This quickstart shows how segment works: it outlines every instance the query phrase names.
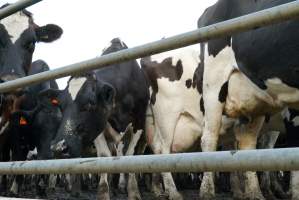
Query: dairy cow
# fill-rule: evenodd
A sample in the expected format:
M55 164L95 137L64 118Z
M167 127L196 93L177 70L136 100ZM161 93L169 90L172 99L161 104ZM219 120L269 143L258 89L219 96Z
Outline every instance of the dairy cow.
M19 111L12 113L9 120L6 132L8 138L5 145L11 150L12 160L17 161L26 160L28 152L37 149L37 159L49 159L53 158L50 148L50 144L56 133L61 119L61 113L55 98L55 92L58 88L56 81L52 80L30 86L23 96ZM38 60L33 62L28 74L31 75L49 70L48 66L43 60ZM14 181L10 191L14 195L18 195L19 191L19 186L23 180L23 176L17 176L16 180ZM39 194L43 191L40 190L36 190ZM51 98L47 97L51 93Z
M290 20L290 21L267 27L256 27L256 29L246 32L209 41L201 44L201 60L203 67L203 99L205 111L204 122L205 123L201 145L203 151L215 151L217 146L221 124L222 113L239 121L238 125L235 128L235 135L239 149L252 149L256 148L256 143L259 132L263 124L265 117L281 110L287 106L298 108L299 98L299 92L298 71L299 61L297 58L299 41L297 36L299 31L299 24L297 20ZM279 0L275 1L257 0L246 0L242 1L234 0L218 0L214 5L206 9L202 16L198 19L198 27L201 27L285 3L292 1L290 0ZM259 187L258 179L255 172L246 172L245 191L243 198L254 199L264 199ZM199 195L204 199L209 199L214 198L215 194L213 175L211 172L205 172ZM298 198L295 193L292 198Z
M132 131L134 132L132 141L136 144L136 140L143 137L141 133L144 128L146 107L148 103L148 90L144 75L135 59L122 63L113 65L88 73L84 75L71 77L65 90L61 91L58 97L63 116L58 132L53 142L52 149L57 156L77 157L84 156L83 151L94 143L97 149L98 156L111 156L106 137L105 132L108 122L117 133L124 132L129 125L132 124ZM130 199L139 199L140 197L135 177L131 174L128 181L128 194ZM107 175L102 175L99 186L99 199L109 199L109 189L107 179ZM120 39L116 38L111 41L110 46L103 51L103 55L128 48ZM134 147L132 152L128 152L132 155L134 151Z
M200 143L204 125L203 117L204 111L202 95L200 90L202 86L201 80L203 79L196 73L202 70L202 66L200 62L200 52L196 50L185 48L155 55L141 59L141 65L147 77L150 87L150 103L147 110L146 125L146 130L147 142L155 154L162 154L177 153L200 150ZM177 190L174 182L171 173L162 173L163 181L166 195L172 200L183 199ZM154 193L159 197L162 193L161 188L159 188L158 177L155 173L153 176L153 187ZM223 117L223 124L221 132L222 134L226 133L228 128L234 125L230 119Z

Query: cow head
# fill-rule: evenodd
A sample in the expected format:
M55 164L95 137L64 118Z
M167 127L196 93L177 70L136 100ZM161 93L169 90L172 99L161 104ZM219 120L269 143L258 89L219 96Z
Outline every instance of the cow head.
M73 77L69 80L67 88L59 93L58 97L59 105L63 113L63 117L55 139L53 141L51 148L57 157L77 157L81 156L82 146L90 145L93 141L105 127L108 117L113 105L115 92L113 87L107 83L104 82L97 79L94 73L90 73L86 75L78 77Z
M31 65L32 60L32 56L37 42L51 42L59 38L62 34L62 30L58 25L51 24L44 26L39 26L34 23L31 13L25 10L22 10L5 18L0 21L0 80L4 82L15 79L21 77L26 76L28 72ZM2 6L4 7L8 5Z
M35 146L38 152L37 157L39 159L50 159L54 157L50 149L50 145L56 134L62 117L57 98L59 91L54 89L44 91L40 92L38 96L38 102L34 109L29 111L27 110L20 110L12 114L10 118L10 125L12 133L14 136L14 140L16 144L23 144L23 146L27 146L27 150L32 150Z

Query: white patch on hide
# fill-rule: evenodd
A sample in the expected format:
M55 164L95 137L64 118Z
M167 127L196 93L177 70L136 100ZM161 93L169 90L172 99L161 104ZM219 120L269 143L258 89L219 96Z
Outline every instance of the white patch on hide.
M65 132L69 135L72 135L73 130L72 127L73 127L72 124L73 122L72 121L68 119L67 121L66 119L65 127L64 128Z
M25 30L29 28L29 17L25 15L25 14L21 12L18 12L5 18L1 20L0 19L0 23L3 24L8 33L11 37L10 40L11 38L12 43L15 43L17 39L19 39L21 35Z
M68 91L70 94L72 98L72 100L75 100L78 93L81 88L87 79L85 78L87 77L81 77L77 78L72 78L69 82L68 87Z

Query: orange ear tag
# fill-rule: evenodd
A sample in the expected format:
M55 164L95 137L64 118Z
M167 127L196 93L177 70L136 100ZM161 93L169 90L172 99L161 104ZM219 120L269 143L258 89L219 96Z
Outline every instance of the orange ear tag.
M27 120L23 117L20 117L19 124L23 126L24 126L28 124Z
M57 106L59 103L60 102L56 99L55 98L51 99L52 106L53 105Z

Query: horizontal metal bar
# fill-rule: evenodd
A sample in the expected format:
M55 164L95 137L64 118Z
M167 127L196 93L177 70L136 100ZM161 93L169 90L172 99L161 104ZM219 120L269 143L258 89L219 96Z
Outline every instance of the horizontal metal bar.
M76 74L114 64L162 52L206 41L220 37L237 33L243 31L280 22L299 16L299 1L295 1L290 3L268 9L219 23L205 27L189 32L139 46L132 48L120 51L85 61L73 64L53 70L37 74L0 84L0 92L5 92L30 85L48 80L54 79Z
M57 160L37 161L9 162L4 162L0 163L0 174L44 174L83 173L113 173L146 172L150 173L157 172L189 172L212 171L271 171L282 170L284 171L299 170L299 148L286 148L284 149L250 150L242 151L203 152L199 153L170 154L166 155L150 155L94 158L66 159Z
M18 198L8 197L4 197L0 196L0 199L3 200L38 200L40 199L36 199L22 198Z
M1 9L0 12L0 20L16 12L39 2L43 0L20 0L18 1L17 2L6 7Z

